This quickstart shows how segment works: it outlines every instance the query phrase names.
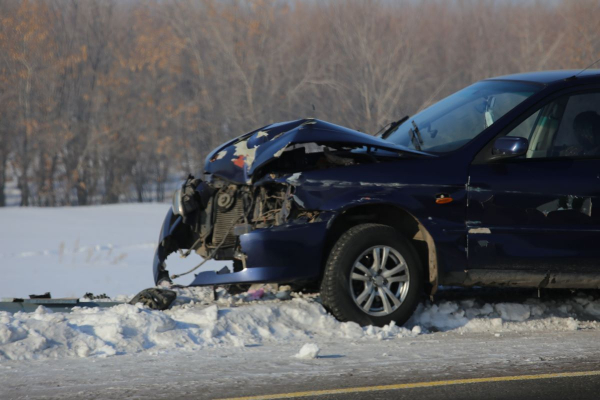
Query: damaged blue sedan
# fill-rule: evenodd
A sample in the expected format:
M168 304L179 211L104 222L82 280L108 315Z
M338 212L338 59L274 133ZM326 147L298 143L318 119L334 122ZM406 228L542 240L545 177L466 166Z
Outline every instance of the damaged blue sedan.
M553 288L600 288L600 214L592 212L600 190L600 70L583 71L553 71L512 75L479 81L412 116L401 118L373 136L316 119L305 119L268 125L233 140L214 150L207 158L202 177L190 177L174 195L172 208L165 218L154 262L154 279L157 284L176 278L167 272L166 257L178 251L185 256L196 253L205 259L232 260L232 270L197 272L191 285L232 285L272 282L319 289L323 304L337 319L376 325L407 322L423 294L433 295L439 285Z

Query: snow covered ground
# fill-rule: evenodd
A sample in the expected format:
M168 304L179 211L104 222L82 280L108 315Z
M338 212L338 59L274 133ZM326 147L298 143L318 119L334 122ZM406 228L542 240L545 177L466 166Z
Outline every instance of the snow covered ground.
M0 312L0 360L21 360L74 357L102 357L138 353L159 354L172 350L197 351L208 348L241 348L268 344L286 346L292 344L299 349L315 340L339 342L401 340L435 332L482 333L496 337L513 332L563 332L583 330L599 330L600 300L583 294L562 300L540 300L531 298L521 303L496 302L490 303L472 298L459 301L444 300L434 303L427 302L421 305L411 320L403 328L392 324L385 327L361 327L354 323L338 321L326 312L315 295L293 294L290 300L277 300L276 291L268 288L260 300L248 293L232 296L219 288L215 301L211 288L175 289L178 293L177 304L165 312L152 310L140 305L124 304L109 308L76 308L70 313L57 313L41 306L33 313L16 313ZM317 358L318 348L309 347L298 354L300 358Z
M534 370L547 361L586 365L600 360L597 342L600 338L600 299L596 293L582 292L537 298L534 293L504 292L466 292L463 296L447 289L434 302L424 301L406 326L366 327L337 321L322 308L318 296L287 292L285 287L268 286L253 292L231 295L219 288L215 294L210 288L179 288L177 301L172 308L163 312L136 305L123 304L110 308L76 308L70 313L57 313L40 306L34 313L0 313L0 398L47 396L48 385L53 387L52 396L78 398L83 393L100 393L98 388L111 389L113 398L127 397L131 393L159 393L154 385L161 373L168 369L172 380L190 379L207 390L204 394L239 388L232 381L256 385L266 374L286 388L290 381L300 384L305 379L348 374L368 377L367 371L377 371L381 378L391 367L408 375L419 370L443 374L451 368L473 374L482 366L500 371L512 365ZM52 292L53 296L81 296L86 292L103 293L125 299L152 284L151 264L156 240L167 205L145 204L55 209L0 209L0 297L25 297L31 293ZM120 370L128 365L130 378L107 382L109 371ZM171 272L180 272L194 264L199 257L172 263ZM135 365L148 362L148 369L136 370ZM241 387L238 394L250 394ZM60 388L50 383L59 380Z
M160 230L169 205L145 203L101 206L47 208L0 208L0 297L26 297L30 294L51 293L53 297L81 297L88 292L96 294L105 293L110 296L123 295L132 295L154 284L152 276L152 262ZM201 261L200 257L193 255L184 260L178 259L176 254L169 257L169 265L176 265L172 272L181 272L189 269ZM177 283L186 284L191 281L191 275L180 279ZM212 262L207 268L216 268L223 263Z

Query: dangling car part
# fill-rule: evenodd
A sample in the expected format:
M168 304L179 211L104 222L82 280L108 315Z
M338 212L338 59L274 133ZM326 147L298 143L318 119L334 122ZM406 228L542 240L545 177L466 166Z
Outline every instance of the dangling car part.
M374 136L315 119L305 119L269 125L236 138L214 150L207 158L202 176L190 176L175 194L162 228L154 262L155 283L168 282L201 267L170 276L166 260L171 253L198 254L204 259L231 260L231 270L197 272L190 285L231 285L264 282L319 286L324 306L338 318L368 324L404 323L410 316L423 292L433 295L438 285L555 287L560 288L600 287L600 272L596 268L600 253L595 244L600 217L592 212L592 204L597 201L597 175L600 167L592 157L600 148L593 134L600 114L600 99L598 70L581 72L561 71L515 75L480 81L411 116L398 120ZM585 115L576 119L578 107Z

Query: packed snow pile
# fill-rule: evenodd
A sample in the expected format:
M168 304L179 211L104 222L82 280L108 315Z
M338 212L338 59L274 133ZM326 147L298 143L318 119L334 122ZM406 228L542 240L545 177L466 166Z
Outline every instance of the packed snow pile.
M580 295L566 300L541 301L537 299L529 299L522 303L497 303L493 304L478 301L474 299L467 299L459 301L443 301L433 304L419 305L413 317L409 322L426 330L439 331L446 331L456 329L460 332L540 331L545 330L576 330L580 328L599 328L600 324L593 320L600 319L600 300L584 295Z
M140 352L158 353L176 350L192 351L208 347L242 347L273 343L285 344L291 357L302 344L316 341L342 341L354 342L378 340L400 340L436 331L484 332L496 335L506 332L522 331L596 329L600 328L599 322L593 321L600 317L600 300L582 294L563 300L541 301L533 298L521 303L487 303L474 299L455 301L444 300L420 305L412 319L402 328L393 324L383 327L361 327L354 323L336 321L320 304L317 296L292 293L291 300L280 300L276 288L265 287L257 295L255 290L232 296L220 288L215 299L211 288L192 288L178 289L178 299L172 308L163 312L136 305L123 304L110 308L76 308L70 313L55 313L41 306L33 313L14 313L0 312L0 360L13 360L72 357L101 357ZM303 359L319 353L313 348L306 348L297 353Z
M0 312L0 359L28 359L69 357L108 356L146 351L154 353L176 349L195 350L210 346L229 346L240 347L271 342L286 343L293 341L306 341L317 335L322 338L348 340L383 339L415 335L410 330L392 325L382 328L363 328L353 323L341 323L326 312L318 302L298 297L288 301L273 300L257 301L250 305L238 306L221 305L242 302L244 296L234 299L228 297L208 306L201 298L186 304L178 305L164 312L150 309L140 305L124 304L109 308L76 308L70 313L55 313L41 306L33 313L14 313Z

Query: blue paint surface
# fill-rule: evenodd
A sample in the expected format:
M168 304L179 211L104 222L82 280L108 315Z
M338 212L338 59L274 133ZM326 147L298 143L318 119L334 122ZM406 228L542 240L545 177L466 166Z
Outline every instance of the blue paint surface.
M285 282L319 279L327 256L324 245L331 226L339 216L353 208L368 204L397 207L415 217L431 235L435 243L441 282L445 273L475 269L598 271L600 256L600 215L593 207L600 207L600 159L510 159L491 161L493 141L534 110L556 96L589 89L600 89L600 74L596 71L587 71L576 78L570 78L578 71L559 71L514 75L495 79L533 82L541 86L540 90L504 115L473 139L457 150L441 154L431 154L406 148L382 139L322 121L307 119L269 125L233 140L214 150L207 158L204 173L237 183L259 185L270 181L291 183L294 187L296 199L305 209L323 211L323 220L315 223L287 223L281 226L256 230L239 237L242 249L247 256L247 269L241 272L219 275L213 272L199 273L192 285L209 285L248 282ZM254 176L276 158L278 153L289 144L314 143L346 143L397 158L391 161L311 170L287 176ZM160 240L169 236L181 221L169 212L166 217ZM248 149L255 149L253 158L234 163L236 146L242 142ZM452 203L438 205L435 201L440 192L452 198ZM161 256L159 246L155 257L154 274L157 280Z

